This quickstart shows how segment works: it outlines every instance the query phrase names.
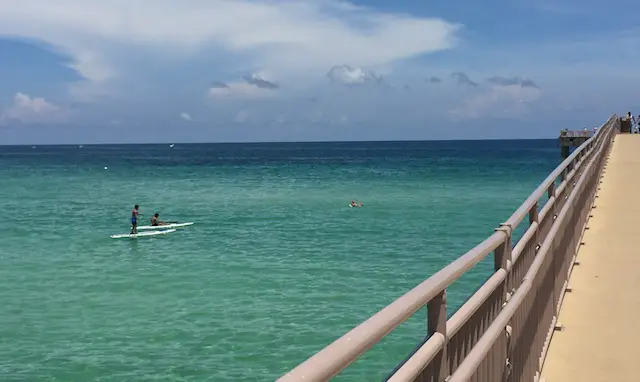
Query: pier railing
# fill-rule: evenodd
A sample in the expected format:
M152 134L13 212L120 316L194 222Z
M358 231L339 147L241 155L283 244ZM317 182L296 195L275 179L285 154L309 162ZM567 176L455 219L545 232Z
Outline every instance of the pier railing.
M614 114L598 131L558 166L508 219L497 227L492 235L465 254L279 379L280 382L326 381L334 377L423 307L427 305L426 341L394 370L387 381L463 382L533 381L538 378L557 318L586 222L590 214L602 171L614 136L619 131L619 120ZM494 259L494 273L447 321L446 289L477 264L492 254ZM515 242L513 232L523 221L528 225L523 235Z
M595 129L593 130L565 130L561 131L560 137L563 138L577 138L592 137L596 133Z

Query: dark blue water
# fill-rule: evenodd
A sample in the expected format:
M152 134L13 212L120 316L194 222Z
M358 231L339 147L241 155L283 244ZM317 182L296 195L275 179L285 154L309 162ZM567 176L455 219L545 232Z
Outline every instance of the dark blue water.
M78 164L79 162L106 165L127 163L133 165L176 166L186 165L193 166L202 166L260 164L328 164L365 163L378 164L386 161L399 162L418 161L427 164L450 162L454 164L480 162L484 164L498 165L516 163L538 164L543 165L548 164L552 157L555 164L559 156L559 150L556 140L487 140L483 141L422 141L400 142L327 142L297 143L247 143L179 144L172 148L165 144L133 145L86 145L81 148L75 145L36 146L0 146L0 160L41 165L45 161L52 165Z

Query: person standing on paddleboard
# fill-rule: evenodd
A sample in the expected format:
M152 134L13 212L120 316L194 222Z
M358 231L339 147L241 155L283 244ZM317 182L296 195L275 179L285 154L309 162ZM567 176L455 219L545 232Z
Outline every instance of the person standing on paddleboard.
M131 234L137 234L137 221L139 216L142 216L139 212L139 205L136 204L131 212L131 221L132 227Z

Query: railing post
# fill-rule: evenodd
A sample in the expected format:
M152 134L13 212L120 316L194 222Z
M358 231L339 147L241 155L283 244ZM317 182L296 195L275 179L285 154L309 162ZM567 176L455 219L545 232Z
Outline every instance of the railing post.
M511 225L502 222L499 227L494 230L497 231L505 232L506 238L494 251L494 270L505 269L507 272L503 293L505 304L509 299L514 289L514 284L513 275L510 271L512 264L512 252L513 248L512 239L512 229Z
M501 223L499 227L494 230L506 233L506 239L498 246L494 252L494 269L496 270L503 269L507 271L502 293L503 296L502 307L505 306L515 291L514 284L514 272L511 272L512 265L513 237L513 230L511 224ZM512 355L513 345L512 341L508 338L507 345L507 358L504 362L508 362Z
M535 244L534 251L535 255L540 247L541 243L540 238L540 230L541 228L539 223L539 219L538 202L536 201L529 211L529 226L531 226L534 222L538 224L533 239Z
M443 290L428 303L427 310L428 321L427 323L429 336L439 332L444 338L444 344L442 349L432 362L435 380L434 378L433 381L438 382L444 382L449 375L447 350L448 344L448 339L446 331L447 312L446 311L446 290Z
M505 223L501 223L499 227L494 230L499 231L506 233L506 238L503 243L498 246L495 251L494 262L494 270L504 269L508 271L510 269L512 258L511 259L512 251L512 229L511 225Z
M556 187L555 180L554 182L550 184L548 189L547 190L547 195L548 199L555 198L553 205L552 205L550 213L552 214L553 221L557 218L556 209L557 204L556 191ZM566 178L565 171L563 171L561 177L563 182Z
M549 199L553 197L556 198L552 206L550 211L548 213L552 214L552 220L548 225L550 228L558 217L558 204L556 192L556 187L555 182L552 182L547 190L547 194ZM553 279L552 293L554 316L558 317L557 316L557 311L556 288L555 286L557 281L555 277ZM553 270L554 274L556 274L557 261L555 254L555 238L552 247L552 253L551 266ZM566 179L565 172L563 170L562 175L563 180ZM565 190L566 190L568 185L565 185ZM542 241L546 240L545 236ZM565 195L569 194L565 191ZM549 233L546 231L545 235ZM542 243L538 244L541 246Z
M539 219L538 202L536 202L532 207L529 212L529 225L530 225L535 222L537 223Z

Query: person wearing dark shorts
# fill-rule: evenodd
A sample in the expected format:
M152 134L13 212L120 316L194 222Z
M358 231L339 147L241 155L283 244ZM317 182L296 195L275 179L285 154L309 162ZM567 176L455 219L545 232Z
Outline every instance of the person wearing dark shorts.
M153 217L150 220L152 226L161 226L166 225L168 224L160 220L159 219L159 213L155 213Z
M131 234L137 234L137 222L139 215L140 217L139 210L139 205L135 205L133 210L131 212L131 221L132 227Z

